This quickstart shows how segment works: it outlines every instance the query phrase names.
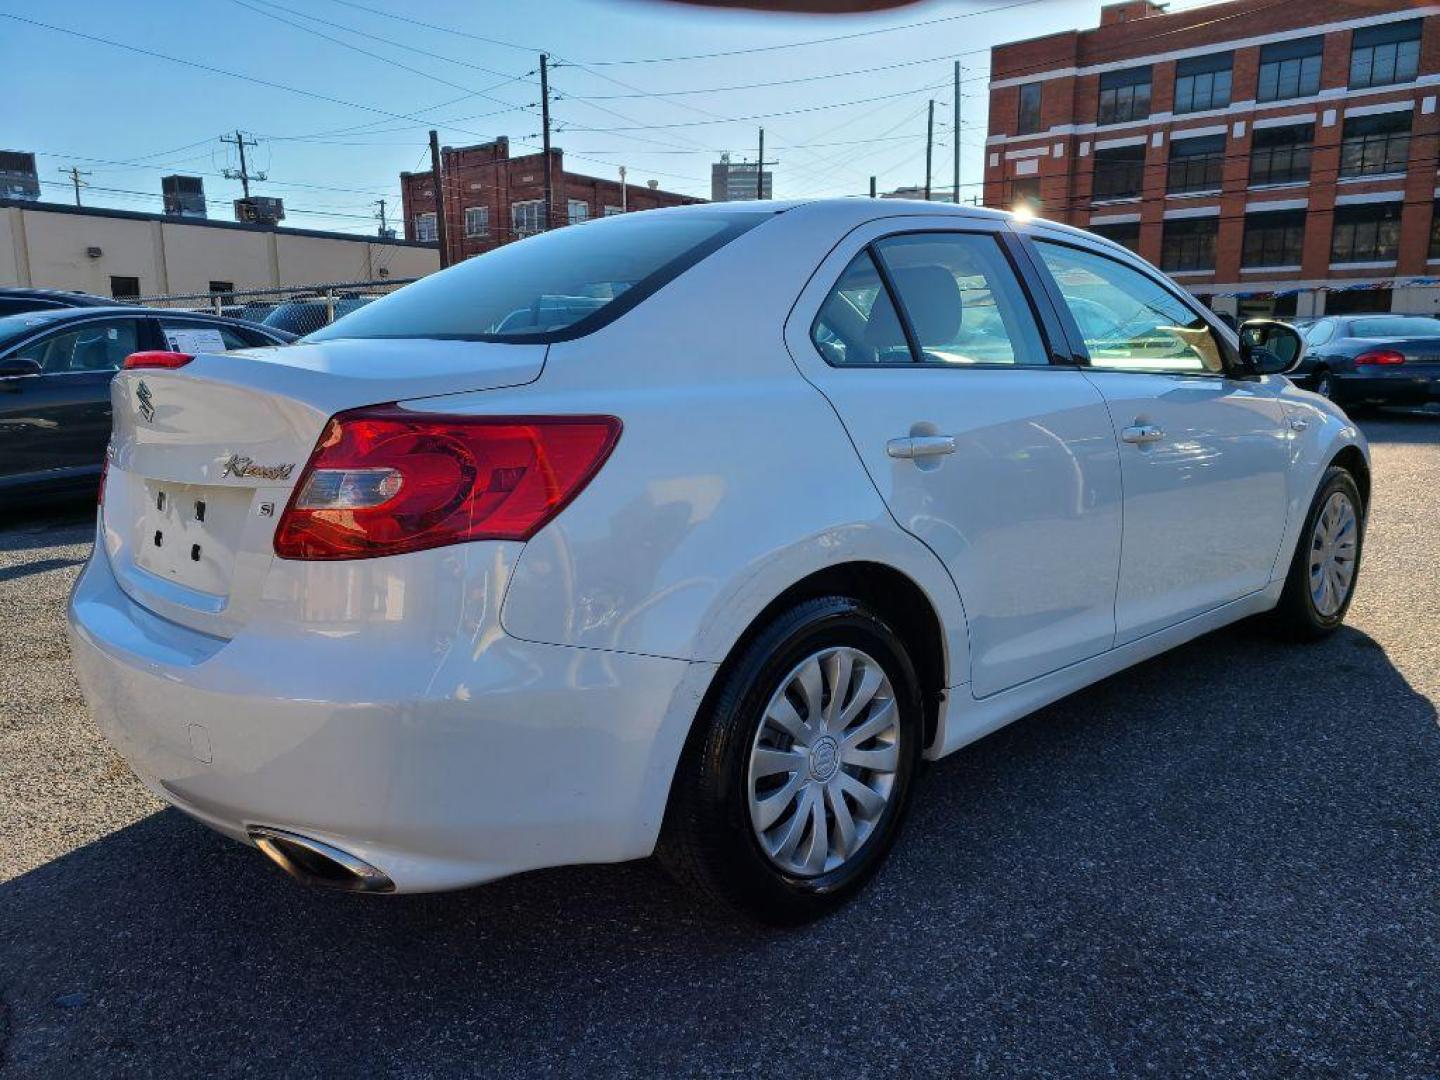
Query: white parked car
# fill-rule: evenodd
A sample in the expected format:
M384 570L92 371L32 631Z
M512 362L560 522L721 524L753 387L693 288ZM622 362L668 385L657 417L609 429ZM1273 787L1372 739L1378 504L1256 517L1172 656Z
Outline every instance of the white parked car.
M814 918L856 892L893 847L919 768L1072 691L1236 619L1267 613L1290 636L1320 637L1341 623L1355 584L1370 485L1366 443L1340 410L1280 376L1299 355L1299 337L1280 324L1247 325L1239 338L1158 272L1122 248L1075 229L974 209L883 200L689 206L597 220L507 245L382 298L289 348L212 355L138 354L114 381L114 427L96 548L69 605L75 663L91 709L108 737L157 795L309 881L377 893L460 888L537 867L659 856L702 893L776 922Z

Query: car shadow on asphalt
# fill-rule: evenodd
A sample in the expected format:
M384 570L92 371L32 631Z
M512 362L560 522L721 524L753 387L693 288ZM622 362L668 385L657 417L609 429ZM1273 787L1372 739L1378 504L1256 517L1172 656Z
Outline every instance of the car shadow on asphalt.
M828 1037L857 1048L845 1071L882 1061L903 1073L953 1068L1013 1072L1239 1071L1369 1061L1397 1066L1429 1052L1440 989L1422 973L1440 968L1435 865L1440 865L1440 736L1432 703L1412 689L1375 640L1349 627L1316 646L1281 645L1248 624L1212 634L1050 706L928 769L900 847L870 889L830 920L793 932L760 929L703 908L647 863L547 870L447 895L376 898L303 890L247 849L171 811L160 812L0 886L0 994L10 1010L10 1057L25 1075L235 1073L328 1074L346 1060L419 1073L643 1072L820 1068L815 1047Z

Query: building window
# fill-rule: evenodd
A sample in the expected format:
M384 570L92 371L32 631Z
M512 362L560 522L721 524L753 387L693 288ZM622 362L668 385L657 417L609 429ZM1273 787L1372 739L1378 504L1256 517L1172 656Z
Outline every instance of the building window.
M603 209L603 216L607 217L621 214L625 212L623 207L618 205L605 205Z
M484 206L478 207L467 207L464 211L464 229L466 238L483 238L489 236L489 208Z
M1016 133L1021 135L1035 133L1041 130L1041 112L1042 84L1038 82L1022 85L1019 89L1019 106Z
M1225 136L1221 134L1194 138L1174 138L1170 145L1170 156L1167 180L1167 191L1171 193L1185 193L1218 190L1222 187L1222 175L1225 157Z
M1417 77L1422 19L1417 19L1362 28L1353 32L1349 84L1354 89L1414 81Z
M1097 123L1101 125L1130 122L1147 118L1150 113L1151 83L1151 68L1147 66L1120 71L1108 72L1101 74Z
M1428 256L1429 260L1440 260L1440 199L1433 204L1429 252Z
M1139 250L1139 244L1140 226L1138 222L1096 224L1089 226L1089 231L1097 235L1117 243L1138 254Z
M1251 186L1308 181L1310 174L1310 162L1314 131L1313 123L1254 129L1250 165L1250 182Z
M1230 104L1231 94L1233 53L1226 53L1186 59L1177 62L1173 112L1178 114L1225 107Z
M208 291L213 294L233 294L235 291L235 285L232 281L211 280L208 284Z
M1294 41L1279 42L1264 46L1261 51L1259 76L1256 99L1263 102L1315 95L1319 90L1323 37L1317 36Z
M1389 262L1397 259L1400 236L1402 202L1393 202L1340 206L1335 209L1331 256L1331 263L1370 262Z
M1098 200L1128 198L1139 196L1142 189L1145 153L1145 146L1141 145L1114 147L1096 151L1094 155L1094 171L1093 198Z
M1405 172L1408 164L1413 110L1407 110L1346 118L1344 124L1341 148L1340 173L1342 177L1384 174Z
M589 217L589 205L583 200L570 199L568 203L568 223L573 225L586 221Z
M1304 236L1307 211L1300 209L1249 214L1245 215L1242 254L1242 265L1248 267L1277 266L1299 266L1302 261Z
M112 275L110 279L111 297L117 299L132 299L140 297L140 281L138 277L128 276L116 276Z
M1215 266L1218 215L1165 221L1162 235L1161 268L1166 271L1213 270Z
M1043 204L1040 195L1040 179L1037 177L1015 178L1010 181L1011 192L1008 207L1012 210L1023 206L1033 213L1038 213Z
M416 240L423 242L435 242L438 236L435 212L416 214L414 221L414 232Z
M544 199L512 202L512 228L516 239L542 232L544 212Z

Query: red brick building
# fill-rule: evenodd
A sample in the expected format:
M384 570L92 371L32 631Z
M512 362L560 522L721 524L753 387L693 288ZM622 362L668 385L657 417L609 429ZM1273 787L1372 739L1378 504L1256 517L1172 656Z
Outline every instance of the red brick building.
M445 218L452 263L544 229L544 153L510 158L508 138L502 136L491 143L441 150L441 164ZM551 148L552 192L550 226L557 227L609 214L700 202L697 198L664 191L651 184L637 185L565 172L562 150ZM431 171L400 174L406 240L436 240L436 201Z
M1299 314L1362 310L1440 311L1440 289L1424 283L1440 278L1440 215L1437 211L1437 167L1440 163L1440 5L1401 0L1231 0L1169 14L1151 0L1129 0L1102 8L1100 26L997 46L992 53L984 202L1005 208L1028 202L1038 214L1108 235L1160 266L1217 309L1235 314Z

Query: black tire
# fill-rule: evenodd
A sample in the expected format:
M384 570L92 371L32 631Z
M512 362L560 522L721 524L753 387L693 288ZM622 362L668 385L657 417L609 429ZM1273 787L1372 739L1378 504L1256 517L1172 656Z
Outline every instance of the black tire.
M923 707L919 681L901 638L881 617L858 601L841 595L806 600L781 613L724 665L697 718L678 767L657 854L670 875L708 901L716 901L757 920L775 925L797 925L822 916L849 900L872 877L893 846L905 816L922 753ZM751 824L747 787L749 755L768 703L787 676L809 655L838 645L859 649L877 662L890 681L898 714L900 758L887 804L859 849L838 866L817 876L803 877L784 872L764 852Z
M1298 641L1314 641L1332 634L1343 622L1354 594L1362 561L1367 509L1352 475L1343 468L1332 466L1323 475L1304 522L1280 600L1271 617L1271 625L1281 636ZM1356 514L1356 532L1355 565L1348 591L1337 610L1327 616L1317 609L1310 586L1309 558L1314 540L1316 523L1326 503L1336 491L1341 491L1350 499Z

